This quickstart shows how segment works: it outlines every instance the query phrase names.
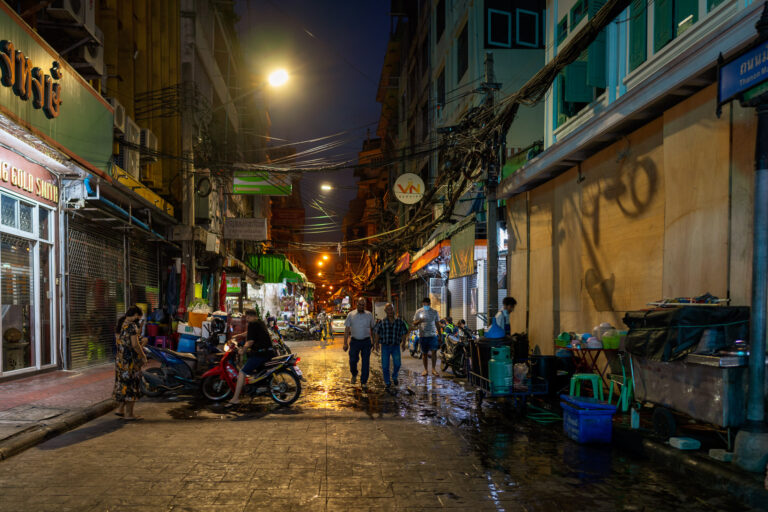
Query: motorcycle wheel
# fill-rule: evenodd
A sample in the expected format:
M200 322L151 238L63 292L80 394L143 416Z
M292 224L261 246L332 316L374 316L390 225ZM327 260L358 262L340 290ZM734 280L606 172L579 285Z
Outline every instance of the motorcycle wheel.
M284 355L291 354L292 352L290 348L285 344L281 345L283 346Z
M294 373L288 370L282 370L273 374L269 383L269 392L272 399L278 404L282 406L287 406L292 404L300 397L301 391L301 383Z
M451 366L453 374L458 378L466 378L467 375L464 355L456 358L453 362Z
M150 397L156 397L160 396L164 394L166 390L165 389L152 386L152 384L142 377L141 382L141 390L143 395ZM150 368L145 371L159 378L164 378L161 368Z
M450 365L449 363L444 356L441 356L441 371L444 372L447 370Z
M201 385L201 389L204 396L208 399L214 401L222 401L229 397L232 391L227 383L218 375L212 375L204 379Z

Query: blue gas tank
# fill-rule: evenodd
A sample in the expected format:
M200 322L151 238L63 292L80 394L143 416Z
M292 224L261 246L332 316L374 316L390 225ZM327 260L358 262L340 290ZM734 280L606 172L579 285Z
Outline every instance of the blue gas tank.
M511 393L513 386L513 366L510 354L510 348L507 346L491 347L491 358L489 362L489 370L490 390L492 395L505 395Z

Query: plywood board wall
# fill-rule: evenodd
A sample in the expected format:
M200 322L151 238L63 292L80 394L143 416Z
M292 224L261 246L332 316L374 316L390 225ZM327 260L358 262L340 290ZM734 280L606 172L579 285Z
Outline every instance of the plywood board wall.
M553 315L552 226L552 219L554 195L554 182L548 182L530 192L529 214L530 218L530 248L529 335L531 342L531 346L539 345L543 354L552 354L554 334Z
M527 194L521 194L507 201L507 228L509 237L508 244L507 282L508 294L514 297L517 301L516 309L510 316L510 324L512 332L527 332L528 292L528 211Z
M664 112L664 166L666 205L663 292L665 297L692 296L708 292L721 297L727 294L729 223L729 120L725 117L718 119L715 114L715 84Z

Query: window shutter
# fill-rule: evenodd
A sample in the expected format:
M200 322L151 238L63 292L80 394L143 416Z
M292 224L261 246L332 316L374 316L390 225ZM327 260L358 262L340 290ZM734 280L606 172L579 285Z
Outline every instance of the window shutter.
M673 39L674 35L674 31L673 0L656 0L654 3L654 51L657 52L664 47L667 43Z
M647 59L647 5L646 0L633 0L630 7L629 16L629 72L635 69Z
M587 69L588 63L583 61L576 61L566 66L564 80L565 84L564 91L564 101L572 103L591 103L593 100L593 88L587 85Z
M606 85L606 44L607 38L606 31L602 30L592 44L588 47L587 72L587 84L593 87L605 89ZM588 11L589 19L593 19L596 14L606 1L602 0L590 0L588 6Z
M690 24L695 23L698 19L698 0L674 0L675 21L674 22L675 36L682 34ZM691 15L694 15L690 23L681 27L680 24L682 22Z

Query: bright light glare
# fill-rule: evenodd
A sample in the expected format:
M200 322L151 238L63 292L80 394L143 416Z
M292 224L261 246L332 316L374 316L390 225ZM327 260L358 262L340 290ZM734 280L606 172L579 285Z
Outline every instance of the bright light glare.
M333 287L332 285L328 287L330 288L328 289L331 289L332 291Z
M289 77L288 72L284 69L280 69L273 72L269 75L268 80L271 86L276 87L282 86L288 81Z
M319 261L318 262L318 266L322 266L321 267L323 266L323 261L321 260Z
M328 184L322 184L320 188L324 191L328 191L332 190L332 186Z
M318 272L318 274L316 274L320 277L322 277L322 272Z
M323 260L328 260L329 258L329 256L328 255L324 255L322 256Z

